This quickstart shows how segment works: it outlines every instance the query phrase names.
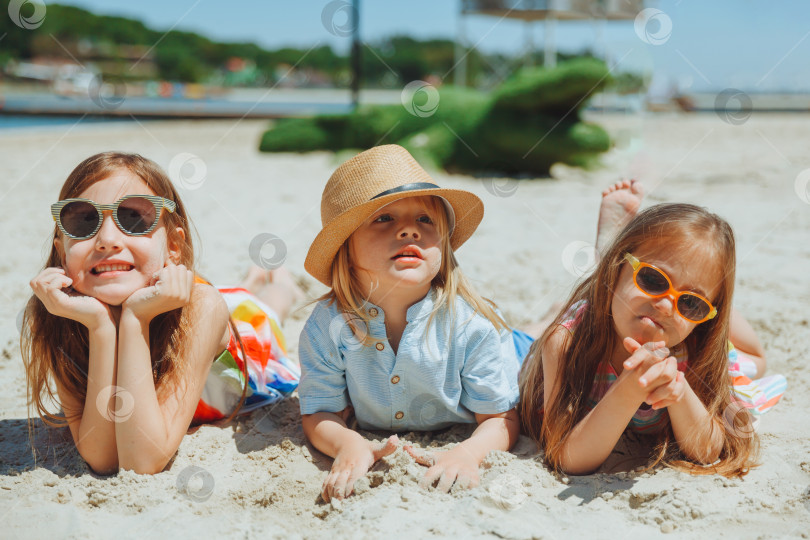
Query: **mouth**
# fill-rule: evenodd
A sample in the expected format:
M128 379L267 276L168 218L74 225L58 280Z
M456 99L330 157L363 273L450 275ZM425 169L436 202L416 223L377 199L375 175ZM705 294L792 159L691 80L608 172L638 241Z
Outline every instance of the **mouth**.
M415 261L422 260L423 258L418 248L411 246L407 246L401 250L392 258L393 260L408 261Z
M135 266L129 263L118 262L114 263L100 263L94 266L91 270L91 274L96 275L100 275L121 272L126 272L132 270Z
M655 319L651 317L645 315L640 317L641 321L648 326L663 330L663 325L662 325Z

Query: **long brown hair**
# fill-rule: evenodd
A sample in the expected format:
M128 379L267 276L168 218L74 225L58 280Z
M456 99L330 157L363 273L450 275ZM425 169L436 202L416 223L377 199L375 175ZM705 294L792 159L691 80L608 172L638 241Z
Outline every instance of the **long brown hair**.
M503 318L498 315L495 304L478 293L462 272L450 244L449 223L444 205L437 197L423 196L418 199L436 218L435 222L441 241L442 258L439 272L433 279L432 285L438 292L434 307L428 322L428 327L444 305L448 307L448 317L452 320L456 298L460 296L478 313L485 317L499 330L509 329ZM373 336L368 336L361 324L368 329L369 315L361 308L365 300L360 292L362 287L351 259L349 239L339 249L332 263L332 290L318 300L335 301L341 311L347 315L347 322L356 336L361 337L364 344L373 344Z
M27 304L23 318L23 331L21 335L21 350L27 378L28 403L48 425L65 426L65 419L48 411L47 402L59 403L50 384L50 377L57 379L70 394L83 403L86 399L89 339L87 327L75 321L52 315L36 296L32 295ZM174 213L166 212L162 214L169 241L175 241L180 248L179 260L175 262L193 270L194 256L191 229L183 203L169 178L156 163L139 155L115 152L105 152L87 158L71 172L61 189L58 200L77 197L92 185L123 169L128 170L143 180L155 194L175 202L177 206ZM150 323L150 348L154 382L157 387L169 381L176 381L181 369L176 359L180 357L189 331L188 306L157 315ZM62 267L61 257L52 240L50 253L44 267ZM61 231L54 225L53 240L61 239ZM176 230L179 226L186 236L181 238Z
M732 403L728 367L728 342L731 307L735 276L735 244L732 229L722 218L699 207L687 204L659 204L639 213L623 230L603 255L594 273L577 286L552 324L532 347L520 376L521 399L519 409L524 429L545 451L546 462L554 469L561 470L562 450L568 435L588 412L588 400L599 364L605 359L605 351L614 351L619 343L611 313L611 304L626 252L637 252L645 245L667 246L671 249L694 249L698 246L705 248L723 276L713 305L717 308L717 316L695 327L684 342L689 358L686 380L712 416L725 427L724 442L719 461L709 466L688 462L679 453L670 424L662 430L649 468L663 462L677 469L696 474L721 474L725 476L744 476L753 465L760 445L755 433L747 429L742 437L735 414L729 421L729 411L736 410ZM560 358L555 395L544 411L542 348L559 326L569 307L584 300L586 307L578 317L576 331L567 336L567 345Z

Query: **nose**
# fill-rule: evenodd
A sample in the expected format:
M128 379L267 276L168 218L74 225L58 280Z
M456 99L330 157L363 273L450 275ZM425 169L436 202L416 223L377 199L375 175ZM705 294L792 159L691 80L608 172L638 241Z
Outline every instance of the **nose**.
M672 315L675 305L675 298L672 294L668 294L654 299L654 306L656 310L667 315Z
M419 240L420 236L419 230L415 224L411 223L406 223L408 224L403 225L399 232L399 238L402 239L409 238L407 237L412 236L414 240Z
M95 244L96 250L105 252L110 251L117 251L122 249L123 245L123 232L117 226L113 220L111 215L105 215L100 228L95 238Z

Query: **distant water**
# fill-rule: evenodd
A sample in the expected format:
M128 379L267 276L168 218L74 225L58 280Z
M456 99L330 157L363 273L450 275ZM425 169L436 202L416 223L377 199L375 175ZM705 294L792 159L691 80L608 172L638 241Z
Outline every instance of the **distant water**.
M70 126L78 122L82 125L118 122L133 122L128 118L119 118L93 117L87 116L79 121L79 117L37 115L0 115L0 130L10 129L65 126Z
M129 97L111 98L105 103L85 97L68 97L52 95L12 95L4 97L0 105L4 114L0 115L0 127L20 127L19 120L29 112L32 116L30 123L26 120L24 125L35 126L69 124L71 115L75 118L87 115L85 119L101 117L130 119L133 115L138 118L198 118L202 119L225 118L273 118L293 116L310 116L318 114L336 114L347 113L352 109L351 104L323 102L243 101L220 99L204 99ZM64 114L68 118L57 118Z

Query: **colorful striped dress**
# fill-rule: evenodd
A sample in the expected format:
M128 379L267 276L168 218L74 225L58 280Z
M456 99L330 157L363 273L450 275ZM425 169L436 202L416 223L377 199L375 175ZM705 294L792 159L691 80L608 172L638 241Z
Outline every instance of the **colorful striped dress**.
M786 388L786 378L781 375L773 375L755 380L751 380L757 369L755 362L736 350L729 341L729 360L728 367L733 400L743 406L756 418L771 409L781 398ZM656 433L668 423L668 417L665 409L654 410L650 405L643 403L632 418L628 427L638 433ZM599 401L603 398L618 376L609 361L604 361L599 364L589 399L589 409L593 409ZM560 324L573 333L587 305L585 301L580 301L570 308ZM677 369L685 373L688 369L688 354L685 346L682 344L671 349L670 354L677 360Z
M231 330L227 348L213 361L204 389L193 418L195 424L219 420L230 415L239 404L245 383L245 370L248 375L248 386L245 400L238 412L246 413L281 400L289 395L297 388L300 377L300 369L297 363L288 358L285 340L274 311L254 295L242 288L218 288L225 300L243 344L247 358L243 357L242 351Z

